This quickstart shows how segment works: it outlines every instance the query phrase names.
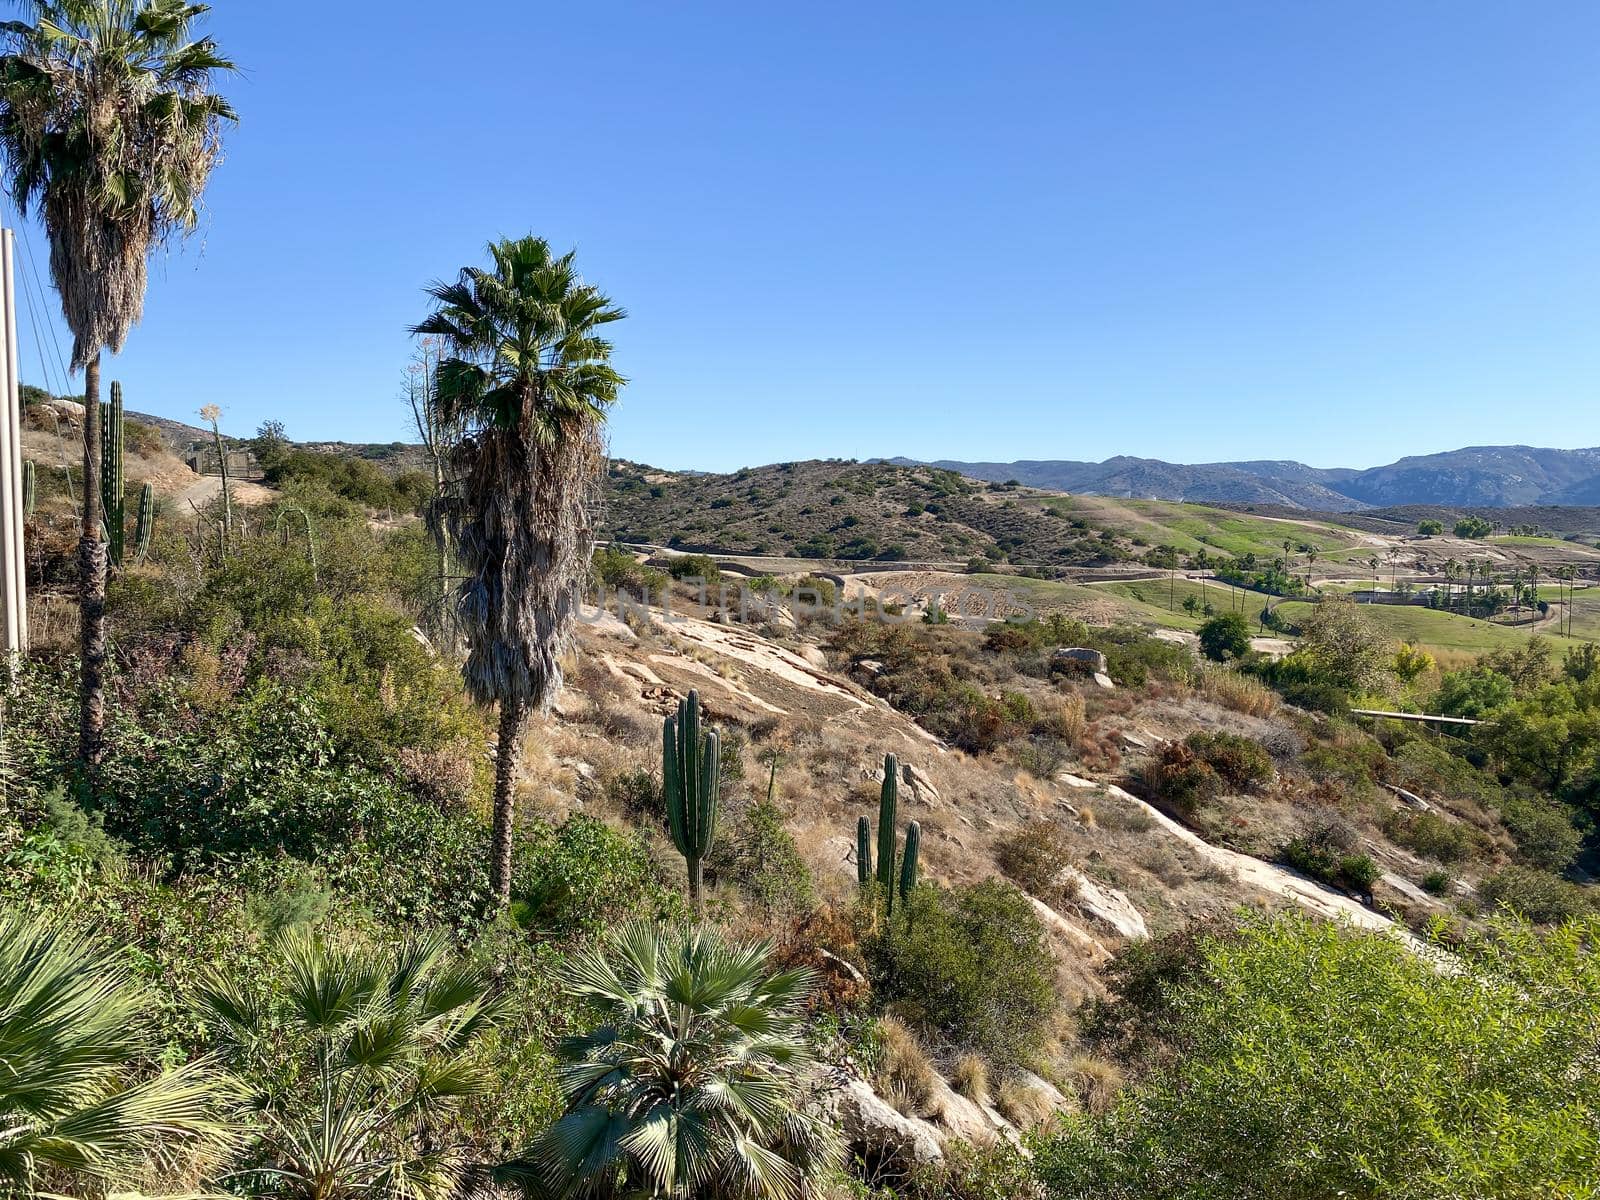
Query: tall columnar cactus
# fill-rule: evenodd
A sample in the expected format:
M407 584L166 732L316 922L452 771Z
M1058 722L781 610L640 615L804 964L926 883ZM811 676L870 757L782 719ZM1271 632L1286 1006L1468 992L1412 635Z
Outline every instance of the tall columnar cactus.
M877 878L884 897L887 915L892 916L896 858L896 836L895 823L897 811L899 768L895 754L887 754L884 759L883 778L880 794L877 859Z
M37 494L36 467L33 460L25 460L23 464L22 485L22 509L24 520L30 519L36 510Z
M702 734L699 694L693 690L679 705L676 716L666 718L663 727L663 782L670 832L675 846L686 859L690 899L696 908L700 906L703 875L702 865L714 839L720 788L720 741L715 731Z
M155 517L155 501L153 485L149 482L145 482L141 489L137 512L134 546L136 563L143 564L149 552Z
M917 883L920 848L920 822L913 821L907 826L899 882L899 890L902 901L908 900Z
M858 818L857 835L857 856L858 882L864 888L874 879L871 824L867 816L863 815Z
M101 485L104 522L111 566L120 567L124 562L126 502L124 467L124 435L123 396L121 384L115 381L111 384L109 401L101 403L102 440L101 467Z
M896 820L900 769L896 755L886 754L884 764L878 818L876 865L875 872L870 820L865 816L858 817L857 830L857 861L858 881L864 889L876 878L884 904L886 917L892 918L897 890L902 902L907 899L917 883L920 846L920 824L914 821L907 828L903 852L897 850Z

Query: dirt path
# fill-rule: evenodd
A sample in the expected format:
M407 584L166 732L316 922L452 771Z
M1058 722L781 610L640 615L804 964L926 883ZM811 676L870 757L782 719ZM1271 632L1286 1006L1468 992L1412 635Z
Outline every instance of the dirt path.
M221 495L221 476L196 476L193 481L169 497L169 501L181 512L187 514L201 510ZM257 483L241 480L230 480L230 490L232 502L241 506L252 506L267 503L277 497L276 490Z

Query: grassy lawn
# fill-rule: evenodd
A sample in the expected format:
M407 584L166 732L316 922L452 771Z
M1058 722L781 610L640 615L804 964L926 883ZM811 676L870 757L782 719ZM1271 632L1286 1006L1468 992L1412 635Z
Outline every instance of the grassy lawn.
M1095 528L1109 528L1125 536L1141 538L1153 545L1169 544L1188 554L1202 549L1238 557L1250 552L1269 559L1283 553L1282 542L1287 538L1295 544L1309 543L1326 552L1358 546L1358 539L1351 531L1314 521L1297 522L1257 517L1195 504L1149 500L1129 500L1089 496L1050 498L1043 503L1068 517L1082 519Z
M1502 647L1512 647L1524 645L1534 635L1528 630L1499 626L1457 614L1415 606L1368 605L1362 607L1374 623L1396 639L1434 650L1453 652L1482 653ZM1304 618L1311 606L1304 601L1288 601L1277 608L1286 620L1296 622ZM1600 607L1596 608L1597 632L1600 632ZM1540 632L1551 635L1553 629Z

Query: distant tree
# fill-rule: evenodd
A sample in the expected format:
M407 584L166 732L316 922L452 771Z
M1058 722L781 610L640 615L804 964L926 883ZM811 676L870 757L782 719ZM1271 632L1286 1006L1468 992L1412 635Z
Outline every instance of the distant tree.
M1368 613L1347 597L1329 596L1314 605L1310 613L1301 623L1301 644L1297 653L1312 663L1320 675L1335 686L1354 694L1378 689L1393 664L1394 647L1372 622Z
M1469 515L1458 520L1455 524L1453 531L1458 538L1469 539L1481 539L1493 532L1494 526L1488 521L1476 516Z
M1394 672L1405 684L1410 685L1420 676L1432 670L1436 664L1434 656L1425 650L1407 643L1402 643L1396 652L1393 665Z
M499 704L491 879L494 898L501 906L509 902L514 819L514 785L523 726L529 712L546 705L559 688L581 583L589 566L592 502L605 460L601 429L624 381L610 364L612 344L599 335L603 326L626 316L604 293L580 280L572 253L557 257L543 239L528 237L490 245L491 268L466 267L455 282L434 284L429 290L440 307L412 331L441 338L443 356L434 373L440 417L461 424L464 434L451 453L449 486L429 515L447 531L464 575L456 613L467 642L466 684L476 701Z
M1428 537L1442 535L1444 527L1442 521L1430 518L1419 521L1416 532L1421 536Z
M221 126L237 118L227 101L210 90L214 74L233 70L210 37L191 40L192 26L207 6L177 0L36 0L31 23L10 20L0 27L0 148L8 192L23 215L37 207L50 243L50 270L73 341L71 367L84 370L83 489L79 559L81 700L79 740L81 761L93 770L103 757L108 548L102 539L100 377L102 350L121 351L130 328L142 316L149 253L159 244L188 233L197 225L200 199L219 155Z
M285 424L281 420L269 419L259 423L256 434L256 441L269 446L279 445L287 440Z
M1207 658L1218 662L1244 657L1250 651L1250 636L1247 623L1243 617L1236 613L1226 613L1211 617L1199 629L1199 639L1201 651Z

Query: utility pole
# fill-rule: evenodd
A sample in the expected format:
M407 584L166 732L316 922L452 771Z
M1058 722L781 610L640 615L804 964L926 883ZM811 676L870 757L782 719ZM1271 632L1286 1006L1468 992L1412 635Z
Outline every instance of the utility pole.
M15 237L11 229L0 230L0 307L3 311L3 329L0 334L0 406L4 411L0 415L0 606L0 651L10 672L16 672L28 649L25 561L23 548L22 471L18 363L13 266Z

